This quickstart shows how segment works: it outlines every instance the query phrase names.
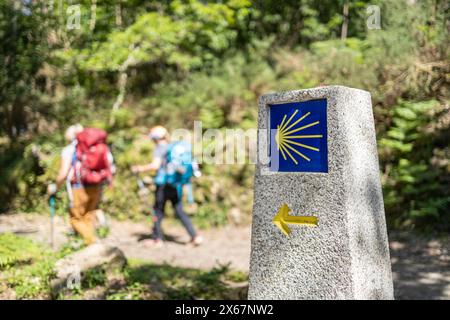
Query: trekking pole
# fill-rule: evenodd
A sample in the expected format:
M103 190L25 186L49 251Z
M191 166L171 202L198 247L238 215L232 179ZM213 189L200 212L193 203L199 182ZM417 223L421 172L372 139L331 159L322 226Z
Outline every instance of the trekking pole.
M149 194L149 190L146 187L144 181L140 178L139 174L136 173L134 174L137 180L137 184L139 189L139 192L138 193L140 197L147 196Z
M139 189L138 196L139 194L139 197L145 206L147 209L147 207L151 207L149 203L148 202L149 189L145 186L145 182L140 177L138 173L134 173L135 176L137 180L137 184ZM156 216L154 211L152 210L150 214L151 217L153 222L155 222Z
M55 208L55 204L56 200L55 199L55 195L51 195L49 199L50 212L51 222L51 226L50 235L51 239L50 240L52 249L54 249L54 224Z
M137 179L137 183L140 190L143 190L145 187L145 185L142 179L136 174Z

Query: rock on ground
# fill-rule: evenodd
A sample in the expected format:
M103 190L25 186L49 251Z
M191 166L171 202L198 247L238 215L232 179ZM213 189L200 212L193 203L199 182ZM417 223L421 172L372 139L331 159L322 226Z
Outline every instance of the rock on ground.
M82 274L89 270L99 267L108 269L121 268L125 265L127 261L123 252L119 248L106 245L101 243L97 243L89 246L81 250L67 256L59 260L55 264L55 272L56 278L51 281L52 290L54 294L65 288L69 288L78 284L81 280Z

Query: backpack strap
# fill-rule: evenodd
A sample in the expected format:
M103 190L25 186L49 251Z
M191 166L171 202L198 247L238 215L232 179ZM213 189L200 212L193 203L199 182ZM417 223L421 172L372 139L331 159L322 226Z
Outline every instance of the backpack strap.
M81 185L81 179L79 170L77 170L77 165L78 157L77 150L77 146L76 144L75 149L72 158L72 163L73 177L75 177L74 181L76 181L76 183Z
M70 209L73 205L73 201L72 184L73 179L75 175L75 166L77 159L76 144L72 156L71 163L71 167L69 171L69 173L66 179L66 188L67 194L69 201L69 205Z
M72 167L74 167L77 161L77 153L76 146L72 156Z

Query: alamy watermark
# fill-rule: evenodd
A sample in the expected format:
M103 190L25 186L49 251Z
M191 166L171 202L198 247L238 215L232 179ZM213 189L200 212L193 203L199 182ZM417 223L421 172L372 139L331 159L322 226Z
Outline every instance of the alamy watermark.
M377 30L381 29L381 11L379 6L375 5L368 5L366 9L366 13L367 17L366 21L366 25L369 30Z
M71 266L69 270L68 269L69 275L66 281L66 287L71 290L76 289L80 289L81 287L81 272L80 268L76 265L72 265L74 266Z
M201 121L194 121L194 126L192 130L182 128L173 130L170 134L171 141L185 141L191 144L194 158L198 164L229 165L251 164L252 165L259 164L265 166L270 167L271 171L277 171L280 160L279 152L273 152L270 155L271 144L276 143L270 139L276 136L277 130L264 128L258 129L225 128L221 129L204 129Z
M56 10L59 16L66 19L66 28L69 30L81 30L82 5L69 0L47 0L46 2L48 10L52 12ZM381 11L379 5L368 5L366 8L366 25L369 30L377 30L381 29ZM91 30L95 28L96 18L97 0L91 0L90 13L87 23L88 22ZM65 2L67 2L67 6L64 11Z
M73 3L73 1L67 0L46 0L47 11L52 13L58 16L61 20L65 21L65 25L67 30L81 30L81 20L82 14L81 10L82 8L81 4L77 3ZM91 2L91 13L89 19L89 23L90 27L95 26L96 14L96 2L95 0Z

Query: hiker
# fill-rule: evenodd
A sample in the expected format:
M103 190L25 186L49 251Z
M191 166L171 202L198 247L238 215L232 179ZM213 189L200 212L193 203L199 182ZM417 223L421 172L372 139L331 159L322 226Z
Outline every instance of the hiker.
M111 183L114 168L112 155L106 143L107 133L103 130L92 128L84 129L79 123L68 128L65 133L65 138L69 144L63 150L61 156L62 160L56 182L48 185L48 194L53 195L65 182L70 202L70 221L73 228L83 239L88 246L96 241L95 228L96 214L101 197L102 188L105 183Z
M179 165L175 165L174 156L174 150L182 150L183 142L176 142L170 143L168 132L163 126L156 126L150 130L149 136L156 145L153 155L153 160L150 164L133 166L131 171L138 173L148 171L156 171L156 176L154 180L156 185L154 210L155 214L152 238L145 242L144 244L160 246L163 244L163 235L161 227L161 223L164 216L164 210L166 202L170 201L174 208L176 215L181 221L191 238L191 243L195 245L201 244L203 240L196 232L189 218L183 209L182 198L182 194L183 186L189 182L190 178L193 174L192 161L192 154L189 145L188 152L183 156L188 158L185 162L188 166Z

